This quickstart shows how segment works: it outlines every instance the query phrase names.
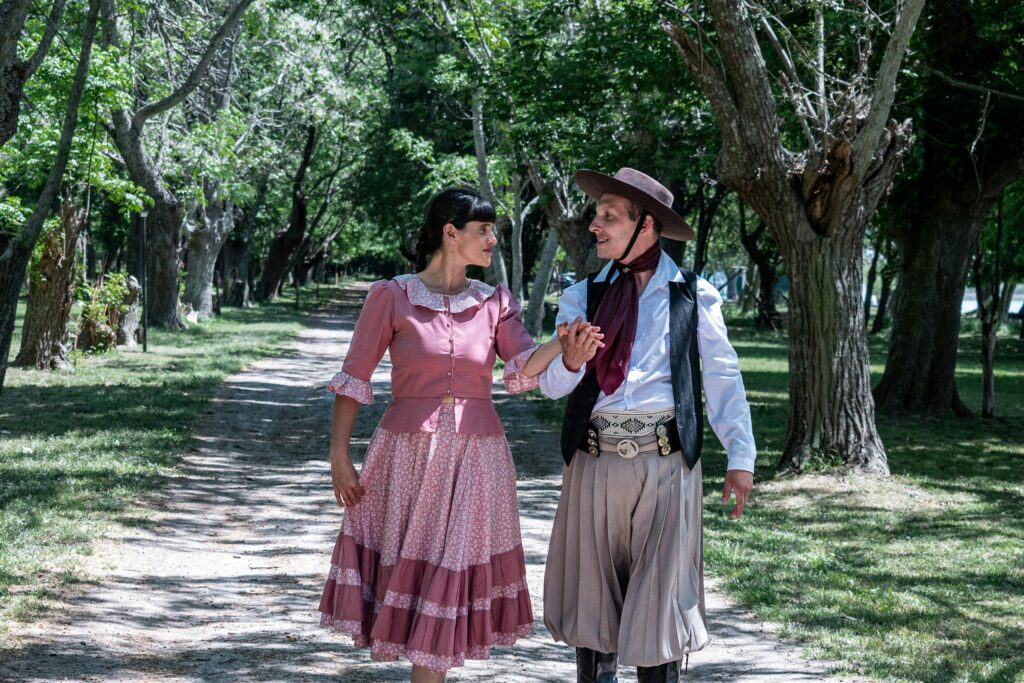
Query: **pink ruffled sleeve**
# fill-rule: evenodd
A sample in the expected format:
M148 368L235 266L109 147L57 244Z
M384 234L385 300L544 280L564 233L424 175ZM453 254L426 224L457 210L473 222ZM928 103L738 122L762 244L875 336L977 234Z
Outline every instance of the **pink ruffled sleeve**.
M523 368L538 346L522 323L519 304L504 285L499 285L497 294L502 308L497 327L495 341L497 354L506 362L503 378L504 387L511 393L519 393L537 388L539 384L539 377L529 378L523 374Z
M328 390L340 396L347 396L363 404L373 403L372 388L369 380L393 338L393 298L388 286L388 281L382 280L372 284L355 328L341 371L334 376L328 385Z

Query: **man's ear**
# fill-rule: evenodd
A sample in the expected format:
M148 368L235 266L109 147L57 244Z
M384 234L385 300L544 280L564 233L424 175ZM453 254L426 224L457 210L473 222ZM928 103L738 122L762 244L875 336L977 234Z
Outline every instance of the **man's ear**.
M649 214L645 216L644 225L644 229L654 230L654 218Z

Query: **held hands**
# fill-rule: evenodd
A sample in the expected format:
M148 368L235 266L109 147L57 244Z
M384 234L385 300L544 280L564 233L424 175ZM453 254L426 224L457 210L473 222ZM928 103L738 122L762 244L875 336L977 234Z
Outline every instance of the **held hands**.
M577 372L583 364L590 361L596 355L598 348L602 348L606 345L601 341L605 337L600 332L600 328L592 326L589 322L583 321L580 315L571 323L561 323L556 328L559 342L562 348L563 362L566 368L572 372Z
M726 474L725 479L722 501L723 504L727 504L732 493L735 493L736 499L736 504L730 514L733 519L739 519L741 516L753 485L753 473L742 470L728 470Z
M331 473L333 490L339 507L352 507L358 504L365 493L365 491L359 482L359 477L350 459L346 456L331 456Z

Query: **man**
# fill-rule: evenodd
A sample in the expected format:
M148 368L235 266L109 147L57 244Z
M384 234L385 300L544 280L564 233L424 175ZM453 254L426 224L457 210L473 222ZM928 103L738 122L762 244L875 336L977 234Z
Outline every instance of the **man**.
M560 299L558 316L563 352L540 377L541 392L552 398L569 395L562 428L563 483L549 548L544 589L545 622L555 639L576 647L578 679L581 683L615 683L617 663L637 667L639 683L679 681L681 658L709 643L704 610L703 581L701 450L703 427L702 392L711 426L729 454L722 502L735 495L734 519L741 515L752 485L756 454L749 410L735 353L728 341L717 289L691 272L681 271L659 247L659 237L688 241L695 235L684 219L671 209L672 193L648 175L623 167L613 177L585 169L577 172L576 183L599 203L591 228L599 257L613 259L600 272L566 290ZM603 335L603 344L584 330L592 323Z

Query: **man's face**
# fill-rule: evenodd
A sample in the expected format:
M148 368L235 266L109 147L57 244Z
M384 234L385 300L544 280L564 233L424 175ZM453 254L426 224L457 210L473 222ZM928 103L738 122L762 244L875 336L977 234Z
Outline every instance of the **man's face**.
M588 229L595 235L597 254L600 259L616 259L620 258L628 245L636 225L636 219L628 216L629 201L621 196L610 194L603 194L598 202L596 214ZM640 252L635 245L630 256L634 256Z

